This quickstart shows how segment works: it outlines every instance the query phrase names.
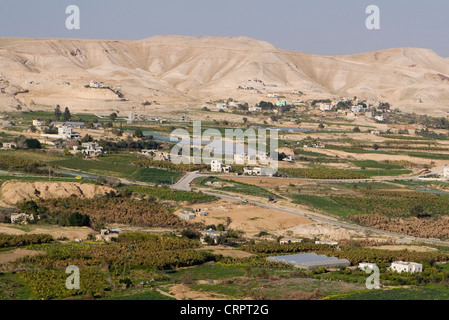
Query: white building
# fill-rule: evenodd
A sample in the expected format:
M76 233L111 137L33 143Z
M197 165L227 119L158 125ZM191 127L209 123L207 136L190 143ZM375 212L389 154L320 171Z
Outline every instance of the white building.
M234 154L234 163L238 165L244 165L248 160L248 155L245 153L241 154Z
M30 214L20 213L15 213L11 214L11 223L14 224L27 224L30 222L35 220L34 215Z
M295 156L290 154L291 155L289 155L285 158L281 161L291 162L294 162L295 158Z
M33 120L32 122L33 126L35 126L37 128L44 127L46 125L44 121L37 120Z
M186 221L190 221L196 218L196 214L194 212L190 211L182 211L178 213L179 220L180 219Z
M338 246L339 244L338 242L330 241L315 241L315 244L326 245L334 246Z
M374 270L375 266L376 267L378 266L374 263L359 263L358 268L363 271L364 271L368 268L369 268L373 270Z
M228 105L225 103L221 104L216 104L216 108L220 110L224 110L228 108Z
M374 118L376 115L375 111L368 111L366 112L365 113L365 117L370 118Z
M253 112L259 112L263 110L259 107L253 106L252 106L248 108L248 111Z
M103 153L104 149L97 144L99 143L93 142L89 142L85 143L82 143L82 149L83 147L82 153L87 156L95 156Z
M449 167L447 166L445 166L443 170L443 176L445 179L449 179Z
M96 240L99 241L104 241L108 242L112 240L112 238L118 238L121 231L120 229L101 229L100 234L98 235L96 235Z
M354 113L359 113L366 112L367 110L367 108L363 105L356 105L351 107L351 111Z
M153 157L154 160L157 161L170 161L170 153L168 152L156 151Z
M71 121L63 122L54 121L50 123L52 125L59 128L62 127L69 127L81 129L82 128L86 125L85 124L84 122L75 122Z
M211 171L214 172L220 172L222 171L222 167L223 165L221 161L219 160L212 160L211 163Z
M422 269L422 264L412 262L396 261L391 264L390 269L390 270L395 271L399 273L405 272L412 273L422 272L423 268Z
M334 105L331 104L333 103L328 102L330 103L321 103L320 106L320 110L323 111L332 111L334 109Z
M268 94L268 98L280 98L280 95L276 94Z
M303 241L303 239L289 238L283 238L278 242L282 245L284 244L295 243L302 243Z
M232 169L232 167L228 165L224 165L221 160L212 160L211 163L211 171L214 172L219 172L230 173Z
M259 167L245 167L244 170L244 174L252 175L256 175L258 176L262 175L262 169Z
M59 128L58 129L58 136L63 139L79 139L80 137L80 135L76 133L74 133L72 127L64 126Z
M104 88L104 85L101 83L96 82L92 80L91 79L89 86L92 88Z
M213 241L216 245L218 241L218 239L221 235L221 232L214 230L210 228L210 229L202 231L201 234L201 241L204 245L206 242L206 237L207 237L213 240Z
M386 120L384 116L385 115L378 115L380 116L376 116L375 119L376 121L381 122L385 122Z
M41 137L49 138L54 139L62 139L66 140L75 139L81 139L80 134L73 132L73 131L72 127L68 126L63 126L58 128L58 134L41 134Z
M17 145L14 143L3 143L3 149L13 149L17 148Z

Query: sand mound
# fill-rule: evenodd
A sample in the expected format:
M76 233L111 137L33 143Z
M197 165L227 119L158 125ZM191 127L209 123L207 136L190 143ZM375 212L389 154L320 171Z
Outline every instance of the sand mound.
M107 187L90 184L86 184L66 182L26 182L8 181L1 186L0 193L0 206L2 202L8 206L13 205L19 202L37 199L41 199L60 198L74 196L82 198L92 198L97 195L103 195L114 189Z

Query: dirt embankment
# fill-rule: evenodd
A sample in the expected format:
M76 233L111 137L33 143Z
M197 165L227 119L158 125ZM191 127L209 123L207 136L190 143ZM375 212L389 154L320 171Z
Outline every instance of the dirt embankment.
M26 256L33 256L45 253L46 252L40 251L30 250L20 249L16 249L12 251L0 252L0 264L5 264L17 260Z
M111 188L97 185L68 182L29 182L7 181L1 186L0 193L0 206L4 206L7 207L12 206L19 202L40 199L61 198L73 196L81 198L92 198L98 195L103 195L114 190Z

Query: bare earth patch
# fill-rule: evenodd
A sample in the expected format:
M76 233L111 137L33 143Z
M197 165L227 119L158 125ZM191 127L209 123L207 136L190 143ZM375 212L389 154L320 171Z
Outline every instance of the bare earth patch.
M187 286L182 284L178 285L174 285L170 290L169 294L179 300L226 300L230 299L230 298L224 295L195 291L191 289Z
M212 250L212 253L216 254L220 254L226 257L237 258L247 258L253 256L253 254L232 248L223 246L206 246L199 249L200 250Z
M33 256L41 254L43 254L46 252L31 250L20 249L16 249L12 251L0 252L0 264L5 264L19 259L28 256Z
M231 221L230 228L244 231L247 234L256 234L261 231L272 232L291 228L300 225L309 224L313 222L306 217L296 216L291 214L250 205L251 204L242 204L225 200L221 200L212 204L202 205L196 205L192 208L200 208L204 211L208 211L208 216L195 218L194 222L201 221L207 225L216 224L226 224L226 218L230 217Z
M299 186L310 183L302 179L291 179L279 178L257 177L220 177L223 179L228 180L232 180L237 182L249 184L257 186L264 188L273 188L277 186L281 187L282 186L288 186L292 184L296 186Z
M351 229L342 228L326 224L316 223L310 224L297 226L286 231L291 233L290 235L297 237L313 238L316 237L322 240L328 240L332 241L343 240L347 240L351 239L355 236L360 236L362 235L360 231L351 230Z

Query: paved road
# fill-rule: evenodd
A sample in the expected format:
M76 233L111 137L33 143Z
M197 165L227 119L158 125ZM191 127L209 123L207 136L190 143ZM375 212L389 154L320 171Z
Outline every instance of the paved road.
M208 175L198 174L198 171L195 172L190 172L188 173L175 184L172 186L171 187L172 189L184 191L191 191L191 189L189 186L192 181L199 177L204 177Z

